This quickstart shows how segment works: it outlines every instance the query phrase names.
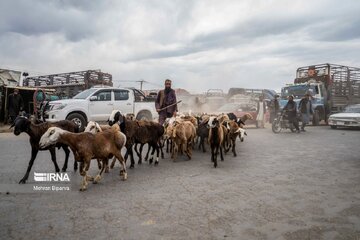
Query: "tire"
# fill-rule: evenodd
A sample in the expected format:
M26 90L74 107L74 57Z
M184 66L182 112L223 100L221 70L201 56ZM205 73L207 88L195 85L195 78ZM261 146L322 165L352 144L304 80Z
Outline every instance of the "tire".
M138 120L145 120L150 121L152 120L152 116L151 113L144 111L139 113L138 114L136 118Z
M73 113L69 115L68 116L66 119L72 121L79 126L79 128L80 132L84 131L84 130L86 126L86 121L83 115L82 115L78 113Z
M316 111L314 112L312 122L313 126L318 126L320 121L319 111L318 110L314 110Z
M272 131L277 134L278 133L282 130L281 129L280 122L276 119L275 118L272 124Z
M332 128L330 129L336 129L338 127L334 125L329 126Z

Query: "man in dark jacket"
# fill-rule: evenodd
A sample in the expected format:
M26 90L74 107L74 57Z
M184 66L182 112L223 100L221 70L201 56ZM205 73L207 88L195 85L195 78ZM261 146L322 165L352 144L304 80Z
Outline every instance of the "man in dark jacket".
M294 98L292 95L287 98L289 99L286 105L284 106L283 111L285 111L288 117L289 122L293 124L297 131L297 133L300 133L299 124L297 118L297 105L295 101L293 100Z
M177 101L175 92L171 87L171 80L167 79L165 81L165 89L158 92L157 99L156 98L155 105L156 110L159 114L159 123L162 125L165 121L166 118L175 117L178 110L177 105Z
M272 123L274 119L277 115L279 111L279 103L278 99L279 95L275 94L277 95L275 95L273 100L271 100L269 108L270 108L270 123Z
M19 112L23 110L24 107L23 100L22 96L19 94L19 90L18 89L14 89L14 92L8 96L8 111L11 123L12 123L19 114Z
M302 120L302 124L301 131L304 131L305 133L305 128L306 124L308 124L310 120L310 115L313 114L312 104L310 100L310 94L308 93L306 93L304 97L303 97L299 103L299 108L301 115Z

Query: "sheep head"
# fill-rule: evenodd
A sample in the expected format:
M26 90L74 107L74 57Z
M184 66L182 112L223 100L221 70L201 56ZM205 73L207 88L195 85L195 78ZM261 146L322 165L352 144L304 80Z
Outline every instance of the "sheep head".
M220 126L219 125L219 121L216 117L212 116L211 116L208 121L208 128L212 128Z
M19 116L14 120L14 121L10 128L14 127L14 133L16 136L20 135L21 132L26 132L29 128L31 123L29 119L25 117Z
M121 111L117 110L113 110L108 120L109 125L111 126L116 123L122 124L120 123L124 122L125 118L122 114Z
M172 125L168 125L165 130L165 132L163 136L163 137L165 140L170 139L171 139L173 134L174 128L174 126Z
M65 131L60 128L56 127L50 127L42 136L39 143L40 148L45 148L51 145L52 145L56 144L59 139L61 134L65 132Z
M241 142L245 141L244 140L244 136L247 136L247 133L245 129L241 128L237 129L240 131L239 137Z
M99 124L93 121L89 121L84 131L85 132L89 132L95 134L98 132L102 132L102 130Z

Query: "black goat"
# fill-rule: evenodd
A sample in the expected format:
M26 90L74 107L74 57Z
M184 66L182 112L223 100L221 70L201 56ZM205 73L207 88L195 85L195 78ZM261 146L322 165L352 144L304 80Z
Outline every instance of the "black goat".
M160 139L164 132L164 128L160 124L153 122L141 121L133 120L129 120L122 115L120 111L114 110L110 116L109 121L108 120L110 126L118 122L121 131L125 134L127 138L126 145L127 152L125 156L125 160L129 155L131 160L130 168L133 168L135 165L132 146L136 143L143 145L148 142L150 148L151 146L152 150L151 155L153 155L156 149L157 153L157 158L154 163L158 165L159 151L161 148ZM148 163L152 163L152 157ZM141 161L138 162L141 163Z
M51 158L54 164L56 173L60 171L56 161L55 147L62 148L65 152L65 162L63 166L62 171L66 171L68 162L69 155L70 151L69 152L68 146L62 144L58 144L55 146L51 146L45 149L40 149L39 144L42 135L46 132L49 127L58 127L68 131L75 132L79 132L79 128L74 122L66 120L61 121L53 123L45 122L46 123L35 124L25 117L17 117L11 127L14 127L14 134L17 136L21 134L22 132L26 132L30 137L30 142L32 150L31 151L31 157L26 173L19 183L22 184L26 183L33 164L39 150L49 150L51 154ZM77 164L74 160L74 170L77 171Z
M197 135L200 140L199 143L199 151L201 148L203 152L206 152L205 145L205 138L206 140L209 136L209 128L207 122L203 123L200 123L198 126L197 131Z

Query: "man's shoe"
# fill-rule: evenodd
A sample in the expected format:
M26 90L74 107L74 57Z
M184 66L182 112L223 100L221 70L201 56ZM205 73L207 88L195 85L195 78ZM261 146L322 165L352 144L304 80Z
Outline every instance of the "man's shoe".
M297 130L297 133L300 133L300 130Z
M306 130L305 129L301 129L302 132L306 132Z

